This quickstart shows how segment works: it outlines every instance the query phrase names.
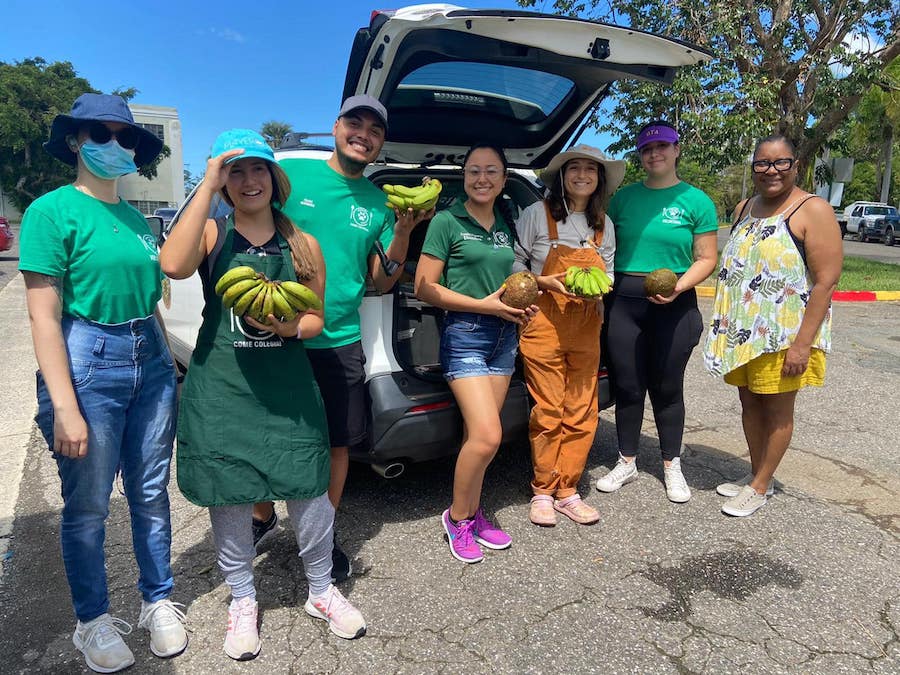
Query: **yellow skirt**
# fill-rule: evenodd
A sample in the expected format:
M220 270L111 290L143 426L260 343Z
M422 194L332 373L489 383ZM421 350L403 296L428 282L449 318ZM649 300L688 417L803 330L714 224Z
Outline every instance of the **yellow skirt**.
M725 374L724 379L726 383L739 387L747 387L751 392L759 394L774 394L795 391L808 386L823 386L826 368L826 354L820 349L812 348L807 368L801 375L787 377L782 375L782 371L786 350L772 353L765 353L753 359L749 362Z

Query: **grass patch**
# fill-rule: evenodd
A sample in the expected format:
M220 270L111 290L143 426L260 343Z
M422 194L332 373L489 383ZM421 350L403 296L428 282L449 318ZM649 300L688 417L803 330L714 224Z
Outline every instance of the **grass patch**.
M839 291L900 291L900 265L874 261L859 257L845 255L842 273L838 286ZM699 285L714 287L719 270L718 265L712 275Z
M852 256L845 256L842 274L838 286L838 290L845 291L859 291L863 290L882 291L900 291L900 265L879 262Z

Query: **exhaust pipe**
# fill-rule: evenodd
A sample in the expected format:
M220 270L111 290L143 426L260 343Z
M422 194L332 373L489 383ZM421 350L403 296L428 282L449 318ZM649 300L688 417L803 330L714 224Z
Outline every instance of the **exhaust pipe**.
M384 478L389 479L397 478L405 471L406 465L402 462L393 462L386 464L375 463L371 464L371 468L379 475Z

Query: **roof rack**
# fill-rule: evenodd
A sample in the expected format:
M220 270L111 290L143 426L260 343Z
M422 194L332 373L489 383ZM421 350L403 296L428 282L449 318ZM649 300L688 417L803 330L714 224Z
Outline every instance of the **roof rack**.
M278 148L279 150L296 149L311 149L329 151L334 150L333 145L310 142L306 139L324 137L331 138L333 134L326 132L294 132L292 131L285 134Z

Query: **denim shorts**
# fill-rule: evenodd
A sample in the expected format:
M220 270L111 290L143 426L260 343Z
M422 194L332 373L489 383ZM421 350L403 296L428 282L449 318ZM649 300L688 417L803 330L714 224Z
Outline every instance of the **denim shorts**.
M445 380L450 381L463 377L494 375L499 376L509 376L513 373L518 346L518 324L487 314L449 311L445 317L440 346L440 358Z

